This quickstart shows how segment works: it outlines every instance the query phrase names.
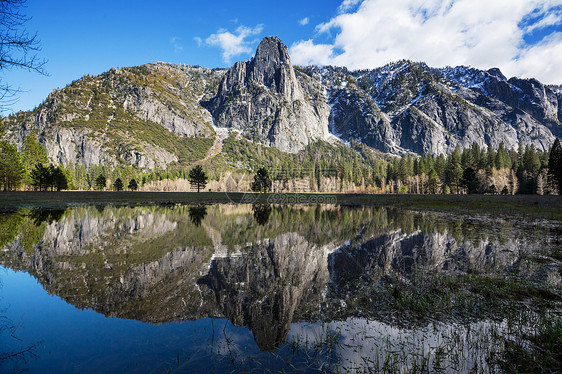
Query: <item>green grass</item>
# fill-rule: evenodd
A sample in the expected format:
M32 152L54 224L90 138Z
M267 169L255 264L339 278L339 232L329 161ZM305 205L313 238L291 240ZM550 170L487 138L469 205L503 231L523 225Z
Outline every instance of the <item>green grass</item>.
M514 277L489 274L483 275L466 274L459 276L441 274L433 276L428 274L418 277L413 277L405 281L395 276L388 276L375 283L359 279L348 281L343 290L335 289L336 294L346 294L347 311L341 311L336 302L326 315L328 319L342 319L351 313L366 318L382 321L405 328L418 328L437 321L465 325L474 321L487 320L500 321L505 318L513 322L513 325L521 325L528 322L516 320L522 311L539 317L562 306L562 289L549 285L534 283Z

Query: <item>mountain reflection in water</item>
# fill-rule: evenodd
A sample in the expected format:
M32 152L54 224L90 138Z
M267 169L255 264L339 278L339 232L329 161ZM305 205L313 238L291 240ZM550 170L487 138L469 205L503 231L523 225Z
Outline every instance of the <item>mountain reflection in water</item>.
M1 216L0 264L9 269L25 271L35 277L49 294L57 295L78 309L90 309L107 316L158 324L207 318L227 318L233 325L248 327L261 351L274 352L298 333L290 332L292 323L311 323L361 317L395 326L421 326L429 322L422 313L403 313L397 319L395 311L388 308L400 304L413 287L423 286L427 280L442 277L457 279L482 275L509 276L558 289L561 282L560 266L548 261L534 261L531 255L560 243L561 229L544 226L524 227L501 221L490 221L369 207L236 205L200 205L165 207L79 207L61 211L33 211ZM442 321L452 317L443 315Z

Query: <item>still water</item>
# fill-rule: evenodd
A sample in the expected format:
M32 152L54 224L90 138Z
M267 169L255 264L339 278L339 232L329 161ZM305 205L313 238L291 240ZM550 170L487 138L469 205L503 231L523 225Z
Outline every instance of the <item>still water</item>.
M494 359L501 355L502 342L533 325L533 318L512 317L525 306L536 316L560 308L562 266L560 259L562 231L555 222L531 222L401 211L374 207L233 205L202 206L146 207L85 206L61 210L26 211L0 215L0 371L59 372L266 372L367 372L378 371L485 372L497 370Z

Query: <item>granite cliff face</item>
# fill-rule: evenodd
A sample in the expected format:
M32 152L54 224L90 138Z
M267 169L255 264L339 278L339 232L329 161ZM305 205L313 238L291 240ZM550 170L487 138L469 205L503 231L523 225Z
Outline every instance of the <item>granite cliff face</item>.
M330 131L345 140L356 139L376 149L392 153L412 152L417 153L450 153L457 145L464 149L477 142L481 147L490 144L496 148L502 141L508 148L516 148L519 142L534 145L536 149L547 150L557 136L562 136L562 129L559 104L560 93L533 79L526 80L513 78L508 81L497 68L485 71L464 67L433 69L422 63L401 61L371 70L348 71L344 68L327 67L323 68L307 68L307 74L324 83L331 108L330 121Z
M221 136L216 137L216 132L236 131L244 138L293 153L318 140L327 140L339 146L345 146L335 138L345 141L357 140L377 150L394 154L413 153L450 153L456 146L467 147L474 143L496 147L502 142L509 148L516 148L520 142L544 151L562 134L562 88L555 86L547 86L534 79L506 78L497 67L486 71L465 67L432 68L423 63L400 61L376 69L351 71L343 67L293 67L288 49L277 37L266 37L258 46L254 57L248 61L236 63L228 70L159 63L112 70L95 77L86 76L61 89L54 90L45 101L33 111L16 114L3 119L4 137L21 147L26 136L34 131L45 146L50 159L55 163L93 165L97 164L132 165L144 169L164 168L173 163L190 164L205 157L215 157L210 145L220 150Z
M269 37L262 40L258 47L254 58L246 62L237 62L225 75L222 79L216 96L208 102L207 107L212 114L217 126L243 131L253 140L274 146L285 152L297 152L316 139L325 140L328 136L328 124L329 108L323 97L311 97L309 94L311 82L305 79L298 79L290 60L288 49L277 37Z

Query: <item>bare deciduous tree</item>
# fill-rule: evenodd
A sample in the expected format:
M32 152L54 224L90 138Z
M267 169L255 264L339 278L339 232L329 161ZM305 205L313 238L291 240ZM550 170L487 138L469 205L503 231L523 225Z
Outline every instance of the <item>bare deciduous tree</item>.
M44 68L46 61L38 57L37 52L41 50L37 34L30 34L25 28L25 23L31 19L22 12L25 7L26 0L0 0L0 73L13 68L18 68L36 72L42 74L46 74ZM7 83L0 77L0 109L13 103L16 95L20 90Z

